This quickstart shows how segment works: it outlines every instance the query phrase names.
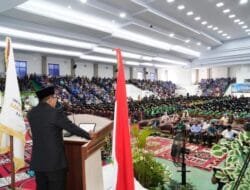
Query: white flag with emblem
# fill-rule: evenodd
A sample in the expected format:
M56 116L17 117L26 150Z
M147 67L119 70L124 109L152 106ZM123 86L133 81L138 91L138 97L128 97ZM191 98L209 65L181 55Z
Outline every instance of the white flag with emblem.
M14 150L14 155L15 169L16 171L21 168L25 166L24 157L25 133L26 129L22 112L22 106L20 93L18 83L15 65L14 55L12 46L11 39L7 37L6 39L5 60L7 70L6 71L6 76L5 89L2 108L0 116L0 129L1 133L0 138L0 149L2 153L9 151L9 139L7 135L12 135L14 140L13 144Z

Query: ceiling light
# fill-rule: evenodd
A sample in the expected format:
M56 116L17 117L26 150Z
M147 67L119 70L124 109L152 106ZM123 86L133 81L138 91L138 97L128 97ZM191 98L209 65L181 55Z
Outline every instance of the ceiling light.
M95 56L87 55L82 54L81 56L80 54L80 59L82 59L92 61L104 62L111 63L117 63L117 60L115 59L104 57Z
M247 4L248 2L248 0L240 0L239 3L241 5Z
M231 36L227 36L227 39L231 39Z
M201 42L197 42L196 46L197 45L200 46L201 44Z
M185 9L185 6L184 5L180 5L177 7L180 11L181 10Z
M127 58L136 59L140 59L141 57L141 55L133 53L127 52L122 52L122 55Z
M168 68L170 66L163 64L156 64L153 66L160 68Z
M250 32L250 29L246 29L245 32Z
M229 14L229 18L235 18L236 15L235 14L231 14L230 16Z
M68 8L71 9L71 6L69 4Z
M58 21L68 23L75 25L84 27L107 33L113 37L134 42L156 48L168 51L170 48L174 51L180 52L180 51L184 54L190 55L195 57L200 56L200 52L188 49L182 46L176 46L173 44L168 44L170 43L160 41L145 35L139 34L115 27L110 20L99 18L86 14L82 12L70 10L66 8L67 7L63 8L56 4L51 3L51 1L45 1L42 3L39 1L27 1L27 2L16 7L18 10L37 15L52 19Z
M138 62L130 61L126 61L125 64L138 66L141 64Z
M224 11L223 9L223 13L227 14L228 13L232 10L228 9L225 9Z
M188 14L186 15L190 16L194 14L192 11L190 11L186 13Z
M236 23L240 22L240 19L235 19L234 22Z
M107 48L99 47L95 47L91 50L93 50L93 52L95 52L103 54L111 55L115 56L115 51L111 50L113 49ZM122 55L127 58L138 59L142 58L141 57L141 55L128 52L126 52L122 51Z
M224 4L223 2L220 2L216 4L217 7L221 7L225 5Z
M184 62L183 60L183 62L174 60L172 60L160 57L157 57L153 58L153 60L161 62L174 64L181 65L188 65L188 62Z
M112 33L113 38L114 37L116 37L121 39L125 39L130 41L135 42L157 48L169 51L171 48L171 50L179 52L197 57L201 56L200 55L200 52L192 50L190 50L184 47L180 46L173 45L168 43L153 39L149 37L131 32L119 29Z
M148 66L154 66L154 64L152 63L144 62L139 65Z
M184 43L189 43L190 41L190 39L188 39L184 41L186 42Z
M114 37L116 37L121 39L125 39L130 41L135 42L142 44L147 45L151 47L155 47L161 49L163 49L169 51L171 46L170 44L160 41L154 39L143 35L137 34L133 32L123 30L119 29L112 33L113 38Z
M176 0L166 0L166 2L171 3L175 1Z
M153 59L153 57L146 56L142 56L142 60L148 61L152 61Z
M207 50L211 50L211 47L209 46L208 45Z
M175 35L176 34L172 33L168 35L171 37L172 39Z
M198 21L202 18L198 16L199 17L195 17L194 20Z
M64 38L48 35L38 33L28 32L20 30L4 27L0 26L0 34L7 35L18 38L26 39L28 40L32 40L40 42L44 42L52 44L74 47L78 48L89 49L93 48L96 44L78 41Z
M218 31L219 34L224 32L221 30Z
M241 29L244 29L249 28L247 27L249 26L245 25L241 27L243 28Z
M110 20L106 20L102 18L98 18L94 16L77 11L68 9L66 8L64 9L60 6L55 4L48 1L43 1L43 4L39 1L26 1L28 2L15 7L19 10L38 15L48 18L80 26L82 26L111 34L112 32L115 28L113 24L111 24Z
M218 27L214 27L213 29L214 31L218 30Z
M126 13L122 12L119 14L120 18L125 18L127 16Z
M247 34L250 35L250 33Z
M47 53L61 55L70 56L74 56L78 57L82 54L81 52L65 50L61 49L57 49L44 47L40 47L32 45L17 43L12 43L14 49L18 49L28 51L36 52ZM4 47L6 46L5 42L0 42L0 47Z
M209 29L213 27L213 25L210 25L206 27L209 28Z
M224 36L224 37L228 35L225 33L223 33L222 36Z
M80 0L80 2L85 3L88 1L86 0Z
M242 21L237 24L242 25L245 23L245 22Z
M204 21L200 24L205 25L207 24L207 21Z
M172 45L174 46L171 46L171 50L173 50L179 52L183 54L191 55L196 57L200 57L200 52L189 49L188 49L185 47L176 45Z

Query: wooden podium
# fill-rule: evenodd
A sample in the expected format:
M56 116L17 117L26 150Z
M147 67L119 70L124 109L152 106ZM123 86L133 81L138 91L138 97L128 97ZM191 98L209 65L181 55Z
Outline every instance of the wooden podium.
M102 162L101 159L101 147L104 145L106 136L109 135L113 127L112 121L108 119L96 116L83 114L73 115L68 118L77 125L81 123L96 123L96 138L90 141L79 137L74 136L70 137L64 137L65 151L68 162L68 169L69 169L67 177L67 190L103 190Z

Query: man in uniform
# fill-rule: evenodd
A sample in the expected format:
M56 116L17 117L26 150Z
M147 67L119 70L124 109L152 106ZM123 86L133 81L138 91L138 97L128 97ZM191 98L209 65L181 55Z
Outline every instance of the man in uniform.
M62 130L64 129L73 134L79 136L89 139L94 137L94 133L88 133L78 127L74 124L60 111L55 108L57 103L57 98L54 93L54 86L50 86L37 91L36 93L39 100L39 104L31 110L28 114L28 118L31 128L33 144L32 152L31 165L31 169L35 171L37 187L37 190L65 190L67 167L67 163L65 154L64 150L64 146Z

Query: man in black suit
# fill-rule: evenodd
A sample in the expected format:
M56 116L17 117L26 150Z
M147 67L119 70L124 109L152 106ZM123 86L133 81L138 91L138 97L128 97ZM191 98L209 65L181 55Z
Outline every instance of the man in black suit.
M75 135L90 139L94 137L94 133L88 133L78 127L69 120L62 112L55 109L57 101L57 99L54 93L54 86L50 86L36 92L37 96L39 99L39 104L31 110L28 114L28 118L31 128L33 144L32 153L31 165L31 169L35 171L37 187L37 190L64 190L65 188L67 169L67 163L65 154L64 150L64 146L62 130L64 129Z

